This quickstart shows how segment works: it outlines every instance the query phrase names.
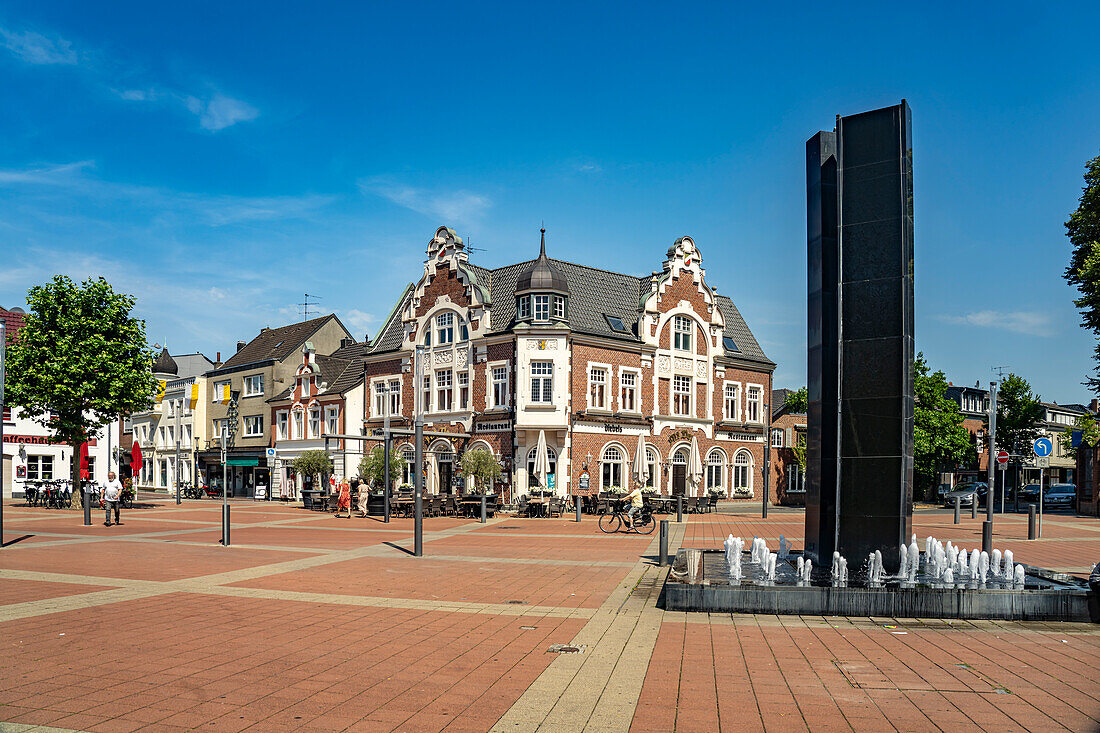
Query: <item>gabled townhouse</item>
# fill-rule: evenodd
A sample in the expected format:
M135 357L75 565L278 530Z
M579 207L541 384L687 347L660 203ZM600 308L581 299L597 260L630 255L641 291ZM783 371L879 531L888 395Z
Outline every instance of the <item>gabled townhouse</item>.
M271 487L271 471L267 451L272 445L271 416L268 398L286 389L294 380L301 362L301 350L308 340L319 353L327 354L355 342L350 333L334 314L324 316L276 328L265 328L249 342L239 341L236 352L223 363L205 373L207 401L205 405L208 438L198 449L197 460L207 484L220 487L224 469L232 496L252 495L256 485ZM222 395L227 385L235 403L237 431L224 468L221 459L221 445L231 414L231 405L223 404Z
M706 282L701 253L690 237L681 237L669 248L661 269L641 278L547 257L543 231L538 258L490 270L471 263L461 237L441 226L429 242L420 279L406 287L376 337L363 350L368 398L364 417L368 434L380 427L388 408L394 427L410 427L416 410L423 409L427 430L469 435L426 440L426 485L429 493L450 493L461 483L456 468L462 452L477 447L493 452L506 470L496 489L507 497L534 489L536 446L544 439L551 471L547 487L559 494L593 494L610 487L628 487L639 438L643 441L650 486L664 494L718 492L725 496L751 497L762 485L766 412L774 363L767 358L733 302ZM697 486L689 474L693 444L698 446L700 478ZM412 459L412 441L400 439L396 448Z
M793 390L785 389L776 389L771 394L772 412L769 443L771 450L771 496L777 504L792 505L805 505L805 470L798 458L798 451L800 444L805 457L805 443L808 415L804 412L795 412L786 405L787 397Z

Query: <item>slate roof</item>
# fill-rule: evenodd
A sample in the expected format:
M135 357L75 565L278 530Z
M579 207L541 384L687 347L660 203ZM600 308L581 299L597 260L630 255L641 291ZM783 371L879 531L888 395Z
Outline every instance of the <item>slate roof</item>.
M324 394L333 394L342 392L356 385L363 375L363 365L362 360L351 360L338 358L334 356L316 355L316 362L320 372L320 380L328 385ZM293 383L267 401L272 402L287 399L291 394L295 386Z
M573 332L620 340L639 342L638 323L641 314L639 305L651 290L651 276L633 276L555 259L547 260L567 279L569 293L568 325ZM513 328L515 317L515 293L519 277L537 262L533 259L491 270L466 262L460 265L477 278L479 289L488 288L493 333L507 332ZM716 303L725 320L725 335L733 339L739 350L724 352L727 357L773 364L765 354L730 297L717 294ZM401 295L395 308L369 348L370 355L398 350L405 339L400 316L414 290L411 283ZM619 317L630 333L625 334L614 331L605 316Z
M153 363L152 370L153 374L167 374L178 375L178 366L176 362L169 353L167 348L163 348L161 353Z
M299 349L306 340L330 319L335 319L339 324L339 320L334 313L317 318L262 331L256 337L234 354L220 367L219 371L271 359L281 361Z

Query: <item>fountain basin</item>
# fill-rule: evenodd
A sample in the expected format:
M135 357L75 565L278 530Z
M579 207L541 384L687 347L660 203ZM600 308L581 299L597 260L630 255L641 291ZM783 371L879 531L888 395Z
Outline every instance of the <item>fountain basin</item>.
M748 553L742 553L743 579L731 582L729 565L722 550L680 549L664 586L664 601L666 610L685 611L905 618L936 618L1100 622L1100 602L1086 581L1049 570L1025 565L1025 582L1021 585L992 577L984 584L973 582L953 584L919 581L913 583L894 578L882 583L865 583L855 573L849 583L836 585L828 577L829 568L816 568L811 582L798 581L795 565L799 552L791 552L787 559L778 562L774 581L766 580L757 565L746 564Z

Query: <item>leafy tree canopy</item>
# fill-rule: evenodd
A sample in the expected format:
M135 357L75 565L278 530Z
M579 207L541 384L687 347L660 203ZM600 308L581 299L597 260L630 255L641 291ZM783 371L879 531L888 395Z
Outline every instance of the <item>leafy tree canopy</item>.
M385 452L383 446L375 446L361 459L358 469L360 477L371 484L385 482ZM391 445L390 458L390 476L391 482L400 479L406 462L400 451L394 450Z
M28 290L28 311L19 335L10 345L7 368L7 401L52 431L54 442L81 443L99 427L121 415L149 409L157 387L151 371L153 355L146 342L144 322L130 315L135 301L132 296L115 292L104 278L89 279L78 285L60 274L47 283Z
M1017 454L1043 433L1039 427L1045 416L1045 408L1041 405L1039 396L1033 394L1029 383L1024 379L1014 374L1009 374L1001 384L998 392L997 405L996 442L998 448Z
M332 473L334 467L331 458L322 450L306 450L291 462L296 474L304 478L309 477L315 477Z
M1080 296L1073 301L1082 316L1081 325L1100 337L1100 156L1086 162L1085 183L1078 207L1071 215L1065 225L1073 250L1064 276L1070 285L1077 288ZM1087 378L1085 383L1095 389L1100 389L1100 339L1094 350L1095 373Z
M923 354L918 354L915 364L915 374L914 385L916 398L914 428L914 467L916 488L924 491L930 496L934 488L934 483L937 471L952 470L971 461L977 456L970 434L963 425L963 417L956 402L947 397L948 382L942 370L931 372Z
M792 391L787 394L785 405L789 412L796 414L805 414L808 410L808 389L804 386L797 390Z
M1093 415L1077 415L1073 428L1068 428L1059 436L1059 440L1066 454L1075 458L1077 457L1077 448L1073 447L1072 440L1073 432L1080 431L1082 435L1081 445L1094 448L1100 441L1100 426Z
M501 473L500 465L494 456L484 449L472 449L464 452L460 462L460 472L463 476L475 478L475 487L485 489L492 486L492 481L500 477Z

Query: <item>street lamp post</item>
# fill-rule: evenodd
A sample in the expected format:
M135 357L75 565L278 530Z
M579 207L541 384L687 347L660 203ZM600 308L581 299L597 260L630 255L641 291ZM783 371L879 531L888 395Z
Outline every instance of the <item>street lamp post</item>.
M226 420L223 424L221 453L223 469L223 500L222 523L222 537L221 544L227 548L230 544L230 508L227 501L228 493L228 450L235 441L237 410L236 400L231 398Z
M770 430L771 420L771 411L768 403L764 403L763 408L765 415L764 444L763 473L762 519L766 519L768 515L769 492L770 488L769 481L770 456L771 446Z
M383 500L384 523L390 523L390 495L391 477L390 472L391 448L390 425L390 405L391 395L389 382L385 381L383 390L384 400L383 410L384 420L384 434L383 438L384 448L384 477Z
M419 557L423 556L423 491L424 487L423 464L423 441L424 419L423 414L427 406L424 402L423 377L426 348L419 344L416 348L416 356L414 392L421 395L416 413L414 426L415 454L414 513L414 556Z
M989 431L987 477L987 498L986 519L983 523L983 551L992 554L993 510L995 491L995 454L998 381L990 381ZM976 506L978 498L975 493L974 501Z
M174 473L176 492L176 504L181 505L180 478L180 413L182 410L182 400L179 405L175 407L175 458Z

